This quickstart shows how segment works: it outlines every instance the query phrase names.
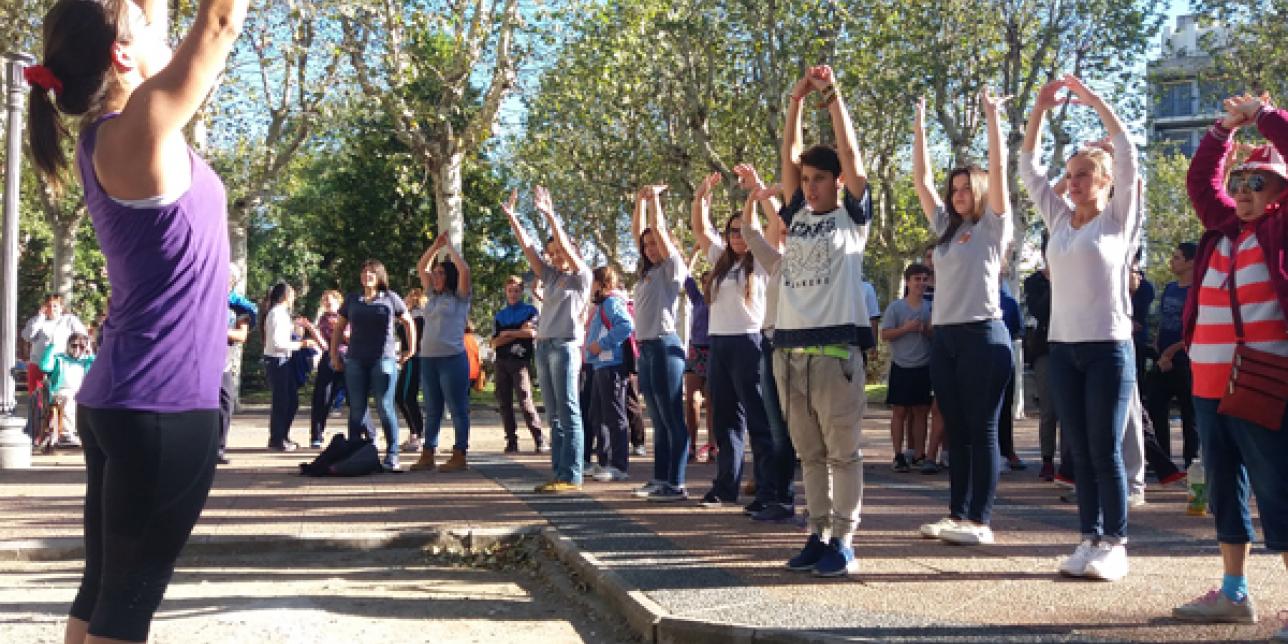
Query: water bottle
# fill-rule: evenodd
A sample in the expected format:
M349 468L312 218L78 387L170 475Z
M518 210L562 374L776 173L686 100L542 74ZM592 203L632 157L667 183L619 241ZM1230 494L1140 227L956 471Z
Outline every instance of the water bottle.
M1204 469L1200 460L1195 459L1187 471L1187 478L1189 487L1188 492L1187 514L1191 516L1203 516L1207 509L1207 495Z

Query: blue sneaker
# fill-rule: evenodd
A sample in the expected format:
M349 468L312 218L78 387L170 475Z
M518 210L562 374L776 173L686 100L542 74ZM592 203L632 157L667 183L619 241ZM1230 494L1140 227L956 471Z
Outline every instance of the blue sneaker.
M683 487L675 487L668 484L662 484L647 495L646 500L653 502L676 502L688 500L687 490Z
M811 534L804 548L795 556L788 561L786 565L789 569L797 571L810 571L814 569L816 565L827 550L828 546L824 544L818 534Z
M855 559L853 549L842 545L839 539L833 537L826 546L813 569L815 575L822 577L833 577L844 576L858 571L858 563Z
M794 507L780 503L767 503L763 509L751 516L752 520L763 522L778 522L790 520L795 517Z

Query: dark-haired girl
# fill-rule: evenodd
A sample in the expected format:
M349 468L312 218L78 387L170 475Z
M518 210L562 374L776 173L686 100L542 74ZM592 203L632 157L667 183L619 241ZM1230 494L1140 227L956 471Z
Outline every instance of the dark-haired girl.
M427 298L423 308L424 332L420 342L420 381L425 401L425 436L420 458L413 469L432 470L435 466L434 455L437 448L444 407L450 409L455 433L451 458L439 468L443 473L467 469L466 456L468 449L470 427L469 410L470 366L464 339L472 297L470 268L452 244L448 235L441 234L418 261L417 271ZM440 253L446 255L446 260L434 260Z
M717 445L717 477L701 501L704 506L713 507L736 502L740 491L746 434L753 443L758 498L746 509L752 514L764 508L759 490L775 488L760 477L764 472L763 464L774 450L761 388L761 326L765 313L767 271L748 250L742 235L742 218L737 213L726 220L722 234L717 233L709 218L712 191L722 177L714 172L703 181L695 192L692 207L692 223L698 245L706 253L713 266L705 287L709 309L708 329L711 345L707 381Z
M635 331L640 343L639 378L654 430L654 466L650 489L641 492L651 501L666 502L686 499L685 476L690 446L684 415L683 385L685 354L675 324L681 288L689 273L684 260L673 242L661 204L661 194L665 186L644 186L638 194L634 211L632 232L639 245L639 281L636 286Z
M82 125L76 144L76 170L107 266L112 295L98 359L79 392L87 481L84 511L85 571L68 620L64 642L81 643L89 637L140 642L147 639L152 617L171 578L175 562L203 508L213 477L220 434L219 393L226 352L228 263L227 200L222 183L208 164L189 149L182 130L212 90L240 31L249 3L245 0L202 0L188 34L173 53L167 44L169 24L165 0L59 0L44 17L42 62L25 70L33 87L30 105L30 149L38 172L49 185L60 186L69 162L64 153L68 129L63 117L77 117Z
M414 355L416 343L415 325L401 296L389 289L386 269L380 261L370 259L364 262L360 270L361 290L349 293L341 307L332 334L330 355L333 369L344 372L350 405L348 429L349 439L370 438L366 425L368 396L374 394L387 446L384 468L391 471L399 470L399 427L394 405L395 384L398 368ZM394 326L395 322L402 324L409 345L398 356ZM349 328L348 352L342 359L338 351Z
M1012 371L1012 353L997 286L1005 252L1013 237L1005 164L1006 149L1002 143L998 108L1008 99L993 97L986 87L980 94L988 135L989 171L972 165L949 171L943 199L934 191L933 174L925 132L925 99L919 100L915 118L914 182L920 202L933 231L940 237L933 251L937 295L932 310L931 374L936 400L944 418L949 452L950 492L948 517L921 527L921 535L959 544L989 544L994 540L990 522L999 469L998 416Z

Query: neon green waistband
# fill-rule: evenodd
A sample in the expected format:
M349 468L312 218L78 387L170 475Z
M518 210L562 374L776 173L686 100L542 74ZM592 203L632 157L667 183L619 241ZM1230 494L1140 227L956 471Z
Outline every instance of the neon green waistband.
M845 360L851 358L851 351L846 345L831 345L800 347L794 347L788 350L793 354L823 356L841 359Z

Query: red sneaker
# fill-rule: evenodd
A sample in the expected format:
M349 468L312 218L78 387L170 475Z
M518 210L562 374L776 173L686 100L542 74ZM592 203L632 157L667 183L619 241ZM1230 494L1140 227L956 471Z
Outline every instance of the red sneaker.
M1187 483L1187 473L1183 471L1177 471L1160 479L1161 485L1166 486L1176 485L1177 486L1181 486Z

